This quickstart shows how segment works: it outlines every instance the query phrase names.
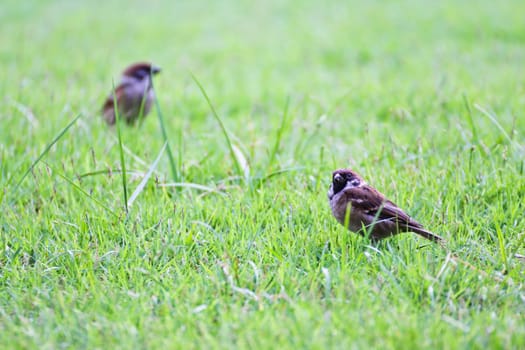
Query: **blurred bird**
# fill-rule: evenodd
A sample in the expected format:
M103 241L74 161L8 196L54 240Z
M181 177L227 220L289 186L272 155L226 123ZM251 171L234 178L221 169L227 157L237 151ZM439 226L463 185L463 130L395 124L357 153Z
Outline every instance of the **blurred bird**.
M140 117L144 118L149 112L155 97L151 81L151 77L160 72L160 68L148 63L139 62L131 65L124 70L121 77L120 82L107 98L103 106L102 111L103 116L109 125L114 125L116 120L115 111L115 104L114 97L117 97L119 118L125 120L128 125L134 124Z
M339 223L346 226L349 230L363 235L367 232L372 240L377 241L402 232L413 232L435 242L444 242L443 238L436 235L429 231L425 230L421 224L411 218L401 209L397 205L385 198L385 196L369 185L356 173L349 169L341 169L333 172L332 179L332 183L328 192L328 197L332 212Z

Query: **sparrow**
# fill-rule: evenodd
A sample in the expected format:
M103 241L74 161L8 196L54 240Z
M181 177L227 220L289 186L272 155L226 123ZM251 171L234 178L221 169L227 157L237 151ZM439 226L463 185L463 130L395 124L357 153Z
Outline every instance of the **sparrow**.
M340 169L333 172L331 185L328 192L328 197L332 212L337 221L350 230L364 236L366 232L374 242L403 232L413 232L435 242L444 242L443 238L423 228L421 224L414 220L395 204L389 200L381 193L369 185L355 172L349 169Z
M122 73L119 84L116 86L115 91L110 93L105 102L102 109L102 113L104 118L109 125L114 125L116 120L115 111L115 105L114 96L117 100L119 117L131 125L135 123L140 116L145 117L149 112L155 97L151 79L152 76L160 72L160 68L149 63L140 62L131 65L125 69Z

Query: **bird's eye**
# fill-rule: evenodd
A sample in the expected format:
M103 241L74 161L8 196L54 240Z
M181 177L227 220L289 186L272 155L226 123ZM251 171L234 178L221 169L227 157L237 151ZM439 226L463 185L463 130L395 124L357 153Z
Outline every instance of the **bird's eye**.
M338 174L334 176L333 181L333 182L338 184L345 183L346 181L346 179L342 176Z

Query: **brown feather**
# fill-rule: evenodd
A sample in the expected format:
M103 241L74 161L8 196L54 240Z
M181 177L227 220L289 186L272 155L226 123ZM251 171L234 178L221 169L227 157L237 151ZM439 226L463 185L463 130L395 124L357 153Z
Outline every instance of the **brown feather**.
M153 67L151 63L143 62L137 62L127 67L122 73L122 75L133 75L134 72L140 70L144 70L148 71Z
M127 84L120 83L115 89L114 93L112 91L105 101L105 102L102 108L102 113L104 118L109 125L115 125L116 119L114 108L115 107L114 100L114 96L119 100L123 94L123 90ZM120 114L122 112L119 110Z

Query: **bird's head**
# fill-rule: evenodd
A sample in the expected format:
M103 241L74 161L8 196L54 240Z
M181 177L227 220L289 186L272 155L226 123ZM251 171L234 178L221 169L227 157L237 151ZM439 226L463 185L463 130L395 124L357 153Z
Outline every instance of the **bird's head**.
M355 172L349 169L340 169L333 172L332 177L332 183L329 190L328 196L330 200L333 196L347 188L359 187L365 184L364 180Z

